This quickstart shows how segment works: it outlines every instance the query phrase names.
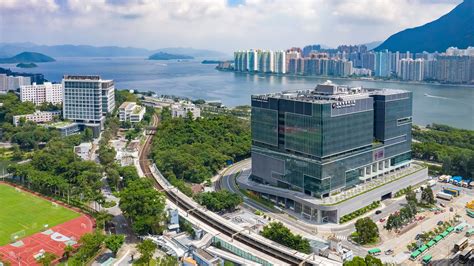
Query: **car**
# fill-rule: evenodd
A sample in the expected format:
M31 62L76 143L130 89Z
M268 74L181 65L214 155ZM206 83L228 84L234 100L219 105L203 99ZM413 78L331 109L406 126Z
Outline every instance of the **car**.
M449 211L452 212L453 212L454 208L453 210L453 207L450 207Z
M386 219L382 218L378 221L381 223L385 222Z
M382 213L382 211L380 210L378 210L374 213L377 215Z
M391 249L389 249L385 251L384 254L387 255L391 255L395 252Z
M443 224L445 222L441 221L438 221L437 225L439 226Z
M442 207L445 207L445 204L444 203L440 203L441 208Z
M419 240L421 238L421 234L417 234L415 238L415 240Z

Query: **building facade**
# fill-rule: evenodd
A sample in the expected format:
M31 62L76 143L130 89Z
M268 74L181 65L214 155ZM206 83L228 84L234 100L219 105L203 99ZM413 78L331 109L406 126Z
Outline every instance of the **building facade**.
M410 167L411 157L412 92L400 90L383 90L342 87L328 82L319 85L313 90L257 95L252 96L252 172L250 180L267 186L264 193L271 194L272 189L292 191L313 198L323 199L372 179ZM335 209L332 215L331 221L337 221L341 214Z
M186 101L182 101L182 102L171 104L171 113L173 118L180 117L185 117L190 113L191 113L193 118L195 119L199 117L200 117L201 111L199 107L197 107L192 103Z
M23 115L19 115L13 116L13 122L14 126L18 126L23 119L26 123L26 121L30 121L36 123L45 123L53 121L55 117L59 117L61 115L61 111L36 111L35 113Z
M119 110L119 120L122 122L127 122L136 123L140 122L143 118L146 111L145 107L138 105L134 102L125 102L120 105Z
M30 85L31 83L31 77L23 76L9 76L6 74L0 74L0 92L6 93L5 92L19 89L21 86Z
M314 91L297 92L289 94L284 93L252 96L252 176L256 180L276 186L291 189L295 189L316 197L324 197L335 191L341 190L391 170L401 164L409 164L411 157L411 132L412 98L411 92L398 90L371 90L342 87L332 84L319 85Z
M106 114L110 113L115 109L114 90L114 84L112 80L103 80L98 76L81 76L65 75L62 81L62 85L64 89L63 96L63 115L64 119L71 120L79 124L90 126L94 128L102 129Z
M28 101L33 103L37 105L41 105L43 103L62 104L63 92L62 84L53 84L50 82L46 82L43 84L37 85L35 82L31 85L25 85L20 87L20 99L22 103Z

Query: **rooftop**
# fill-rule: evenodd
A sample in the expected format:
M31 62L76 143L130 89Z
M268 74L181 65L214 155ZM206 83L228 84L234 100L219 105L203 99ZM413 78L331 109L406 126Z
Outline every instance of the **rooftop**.
M331 103L336 102L351 101L359 99L367 98L371 95L390 95L404 93L408 92L408 91L396 89L377 89L358 87L351 87L343 85L337 85L328 80L328 81L318 85L313 89L279 92L260 95L252 95L252 99L259 99L266 100L269 98L275 98L293 100L320 103Z

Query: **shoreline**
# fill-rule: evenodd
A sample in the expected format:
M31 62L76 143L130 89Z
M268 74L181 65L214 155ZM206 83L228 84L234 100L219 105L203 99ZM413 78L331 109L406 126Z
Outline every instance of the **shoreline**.
M400 84L421 85L425 85L446 86L461 87L465 87L469 88L470 87L474 88L474 84L461 84L441 83L437 83L413 81L391 80L378 79L364 78L342 77L332 76L313 76L299 75L287 74L267 73L253 72L255 73L247 72L240 72L232 70L220 69L216 68L217 71L226 72L231 72L241 74L251 75L255 75L263 77L271 76L282 77L300 78L307 79L325 79L336 80L359 81L376 82L389 83Z

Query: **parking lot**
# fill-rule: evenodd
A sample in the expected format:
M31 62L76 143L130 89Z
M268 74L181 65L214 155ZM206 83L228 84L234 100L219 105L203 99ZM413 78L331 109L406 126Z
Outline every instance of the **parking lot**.
M400 234L393 232L389 232L383 228L384 222L377 221L382 241L382 243L379 247L383 253L379 256L383 262L396 263L406 265L419 265L423 256L428 254L433 255L432 262L444 262L438 265L442 265L446 262L446 258L450 258L453 254L451 251L455 243L464 237L466 229L460 233L452 233L425 252L415 261L409 260L411 252L407 250L407 245L415 241L416 235L432 230L437 227L438 221L446 221L454 219L456 215L460 216L459 221L474 227L474 219L467 216L465 209L465 204L474 198L474 191L471 189L463 188L449 184L439 182L433 187L432 187L434 194L446 187L461 189L461 193L459 197L455 197L452 201L446 201L437 199L437 205L443 212L425 211L416 215L418 216L426 216L423 220L418 222L415 226L404 233ZM390 249L394 251L392 255L385 255L383 252ZM383 213L386 215L382 218L386 219L390 213ZM446 207L440 207L441 202Z

